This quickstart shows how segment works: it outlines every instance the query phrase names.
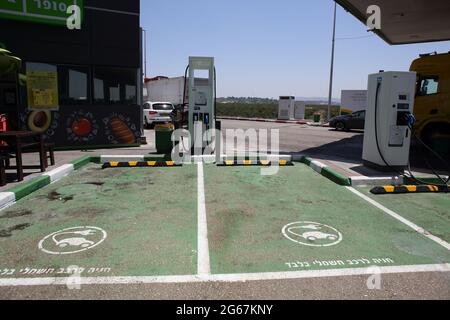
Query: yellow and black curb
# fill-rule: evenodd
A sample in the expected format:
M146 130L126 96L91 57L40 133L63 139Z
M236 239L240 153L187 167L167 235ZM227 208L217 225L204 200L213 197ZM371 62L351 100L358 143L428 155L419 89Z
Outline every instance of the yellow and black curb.
M294 165L292 161L284 160L270 161L272 160L225 160L221 163L217 164L217 166L261 166L265 167L272 166L281 166L279 167L288 166L292 166Z
M382 186L373 188L370 192L375 195L392 194L403 194L426 193L448 193L450 190L449 186L425 185L406 185L402 186Z
M173 161L148 161L140 162L134 161L131 161L127 162L108 162L104 164L103 163L102 169L113 168L133 168L142 167L140 168L147 167L181 167L182 165L183 164L178 164Z

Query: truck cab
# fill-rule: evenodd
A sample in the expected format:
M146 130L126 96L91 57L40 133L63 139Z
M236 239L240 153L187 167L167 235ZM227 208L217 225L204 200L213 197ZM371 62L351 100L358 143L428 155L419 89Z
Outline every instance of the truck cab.
M410 70L417 73L417 85L414 112L417 119L417 123L415 129L418 136L431 147L437 151L444 154L449 153L450 149L450 53L440 54L435 53L422 55L412 63Z

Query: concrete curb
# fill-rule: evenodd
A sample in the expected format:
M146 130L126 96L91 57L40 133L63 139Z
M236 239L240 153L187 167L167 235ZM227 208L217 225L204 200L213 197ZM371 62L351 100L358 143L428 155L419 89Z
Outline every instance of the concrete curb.
M87 156L71 161L70 164L72 164L74 166L74 170L77 170L82 167L90 163L90 162L94 162L94 157Z
M317 172L326 178L336 183L337 184L344 186L351 186L351 179L339 173L332 168L320 162L304 156L300 161L301 162L307 165L315 171Z
M15 202L15 194L12 192L3 192L1 193L0 194L0 209L2 209Z
M354 177L349 177L352 186L355 187L377 186L384 185L395 185L404 184L404 180L406 180L402 177L372 177L372 178L364 176L352 176Z
M33 178L10 189L4 192L0 192L0 210L13 204L17 201L29 195L34 192L51 184L59 180L68 175L72 172L79 169L84 166L92 162L96 162L96 157L91 157L88 156L75 160L70 163L57 168L51 171L45 173L38 177Z
M53 170L49 172L44 174L43 176L47 176L51 178L50 179L51 183L59 180L68 175L72 172L75 171L75 166L72 164L67 164Z
M346 176L338 172L334 169L320 162L304 156L300 160L300 162L304 163L323 176L336 183L343 186L363 187L372 186L395 185L416 184L413 180L402 176L380 177L352 176ZM424 182L430 184L442 184L442 181L440 181L436 178L431 177L425 178L419 178L418 179ZM299 156L295 157L298 158Z
M349 177L351 181L352 186L357 187L377 186L392 185L414 185L418 183L416 181L407 177L400 176L386 177L373 177L358 176L354 177ZM430 177L416 177L424 183L421 184L443 184L443 182L436 178ZM444 180L449 178L444 176Z

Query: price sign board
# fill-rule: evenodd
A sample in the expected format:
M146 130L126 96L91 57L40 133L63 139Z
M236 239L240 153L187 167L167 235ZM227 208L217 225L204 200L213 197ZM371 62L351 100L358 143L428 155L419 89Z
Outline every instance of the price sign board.
M58 110L59 107L58 84L57 72L29 71L27 74L27 82L28 104L30 110L40 110L38 111L47 110Z
M66 25L66 19L71 15L67 13L68 6L77 5L81 8L81 17L83 17L83 0L0 0L0 18L35 22L49 24L62 25Z

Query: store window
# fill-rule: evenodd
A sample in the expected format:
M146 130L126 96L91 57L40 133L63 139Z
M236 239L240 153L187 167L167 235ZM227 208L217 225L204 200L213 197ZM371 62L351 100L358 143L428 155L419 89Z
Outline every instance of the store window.
M137 71L134 69L122 68L118 68L96 67L94 73L94 98L93 100L94 104L99 104L114 105L118 104L123 105L137 105Z
M52 64L36 63L26 63L26 89L28 109L41 111L58 110L59 108L59 100L58 79L57 66Z
M87 67L38 63L27 63L26 68L27 76L26 80L28 101L28 107L31 109L56 109L64 105L85 105L90 102L89 87L89 68Z
M419 82L419 86L418 95L420 96L424 96L433 95L438 93L439 82L439 78L437 77L428 77L424 78L421 78Z
M60 105L85 105L89 103L89 70L87 67L67 66L58 66L58 80L60 100Z

